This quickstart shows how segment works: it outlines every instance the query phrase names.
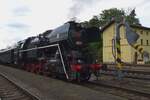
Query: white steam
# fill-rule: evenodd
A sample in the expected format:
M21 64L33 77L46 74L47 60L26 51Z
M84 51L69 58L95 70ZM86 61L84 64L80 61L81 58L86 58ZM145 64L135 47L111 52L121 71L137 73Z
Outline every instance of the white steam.
M73 19L71 18L77 18L78 15L87 7L89 7L94 4L102 0L72 0L73 4L71 8L70 9L69 18Z

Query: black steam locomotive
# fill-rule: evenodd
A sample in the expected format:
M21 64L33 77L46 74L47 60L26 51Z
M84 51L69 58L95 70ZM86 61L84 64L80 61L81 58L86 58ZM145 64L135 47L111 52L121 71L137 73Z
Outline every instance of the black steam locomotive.
M89 28L85 28L79 23L75 23L74 21L70 21L59 27L53 30L49 30L39 35L34 37L30 37L22 41L19 41L16 46L3 50L0 51L0 62L3 63L14 64L18 66L19 68L24 69L31 72L45 74L57 77L69 79L67 80L81 80L79 81L85 80L89 80L90 77L93 72L96 73L100 70L101 66L100 64L96 64L90 55L87 48L88 43L94 42L95 41L99 41L100 36L99 29L93 27Z

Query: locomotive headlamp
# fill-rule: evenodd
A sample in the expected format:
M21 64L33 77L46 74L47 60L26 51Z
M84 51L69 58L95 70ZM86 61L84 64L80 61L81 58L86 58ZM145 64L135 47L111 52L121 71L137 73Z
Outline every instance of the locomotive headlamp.
M80 65L82 62L82 60L78 59L77 61Z
M76 41L76 45L82 45L83 44L82 41Z
M75 44L79 46L83 44L82 40L81 39L81 35L82 33L78 31L76 32L75 33Z

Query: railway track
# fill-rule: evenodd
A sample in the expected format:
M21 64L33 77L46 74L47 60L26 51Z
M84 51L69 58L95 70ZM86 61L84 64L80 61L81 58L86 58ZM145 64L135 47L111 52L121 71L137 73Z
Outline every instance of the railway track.
M26 91L21 88L11 81L4 76L0 74L0 100L38 100L38 99Z
M135 70L123 69L122 72L125 73L138 74L146 75L150 75L150 72L148 71L143 71ZM112 68L108 68L107 71L115 71L117 70L113 68L112 70Z
M150 64L130 64L124 63L124 66L128 66L133 67L133 66L140 67L150 67ZM103 63L109 66L116 66L116 64Z
M150 72L146 71L142 71L130 70L122 70L123 76L127 78L139 79L144 80L150 80ZM118 72L114 69L109 69L101 71L101 74L115 76L118 74L115 72Z
M150 94L149 92L137 90L135 87L135 89L131 88L127 88L125 87L112 84L108 84L105 82L100 83L102 82L100 82L90 81L87 83L79 84L85 86L91 89L93 89L99 91L103 91L103 92L112 94L118 96L122 97L128 100L150 100Z

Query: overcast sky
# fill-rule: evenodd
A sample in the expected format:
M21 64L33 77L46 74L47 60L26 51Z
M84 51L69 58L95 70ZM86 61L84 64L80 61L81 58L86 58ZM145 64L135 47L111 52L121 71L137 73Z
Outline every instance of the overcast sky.
M27 37L36 35L45 31L45 30L52 29L68 21L69 21L69 19L76 16L78 21L82 21L89 20L94 15L98 15L102 10L116 7L120 9L121 8L125 9L132 8L136 8L137 17L139 18L143 26L145 26L150 27L150 11L149 13L150 5L150 0L0 0L0 48L5 48L6 46L11 45L14 43Z

